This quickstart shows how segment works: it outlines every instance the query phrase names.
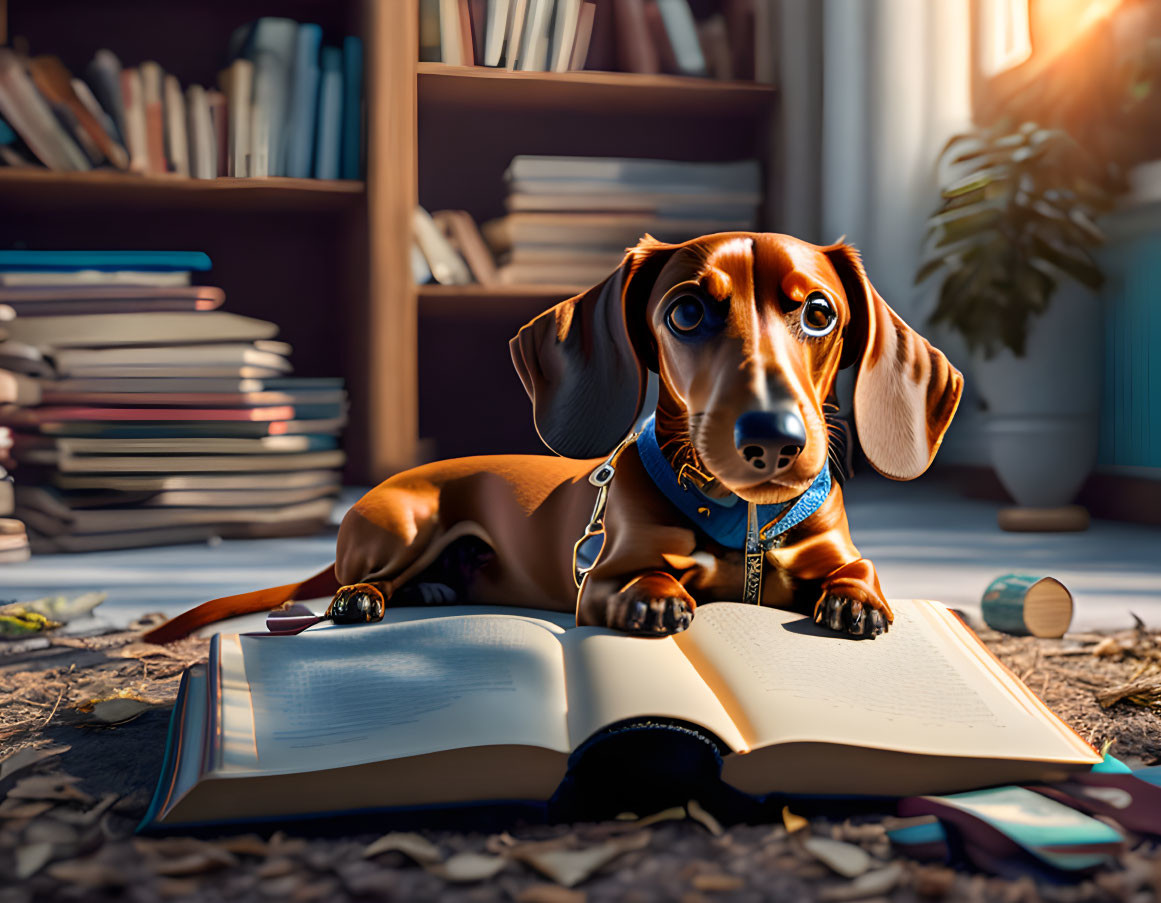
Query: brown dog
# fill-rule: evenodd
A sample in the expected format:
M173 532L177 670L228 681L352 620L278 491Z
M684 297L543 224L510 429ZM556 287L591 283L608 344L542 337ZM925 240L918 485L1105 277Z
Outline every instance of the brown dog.
M149 638L168 642L218 618L336 592L330 611L339 621L378 616L384 604L465 601L576 611L577 623L651 634L670 633L687 627L697 604L731 599L814 612L815 619L856 635L875 636L893 620L872 563L860 556L850 538L839 485L830 483L829 438L825 412L839 368L855 365L854 415L861 447L874 468L896 480L914 479L927 469L958 405L963 379L941 354L904 323L871 287L855 250L842 243L822 248L779 234L722 233L675 245L644 238L603 283L548 310L520 330L510 344L516 369L533 403L536 428L547 445L561 456L489 456L437 462L399 473L369 492L345 517L339 533L335 566L310 581L210 602L158 628ZM577 587L574 554L578 537L603 529L603 546ZM625 441L643 409L649 369L660 377L656 413L636 443ZM616 476L600 492L604 510L592 512L598 483L610 473L597 465L608 455Z

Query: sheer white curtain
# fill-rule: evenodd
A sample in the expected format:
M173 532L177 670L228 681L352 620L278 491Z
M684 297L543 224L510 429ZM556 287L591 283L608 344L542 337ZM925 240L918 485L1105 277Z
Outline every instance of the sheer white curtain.
M777 228L816 242L830 242L843 235L862 251L869 275L878 290L905 319L922 331L962 366L966 355L956 337L938 333L925 322L934 302L931 286L914 287L925 220L939 197L935 159L948 137L966 126L970 118L971 24L968 0L781 0L779 22L780 69L783 110L776 167L782 173L781 214ZM962 407L944 459L974 460L982 456L970 424L975 406L969 400Z

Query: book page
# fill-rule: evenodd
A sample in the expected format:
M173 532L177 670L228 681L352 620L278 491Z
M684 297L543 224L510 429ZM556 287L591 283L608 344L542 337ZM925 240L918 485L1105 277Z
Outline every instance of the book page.
M289 773L341 767L467 747L506 744L537 746L564 753L569 751L562 649L552 626L528 618L476 615L385 625L352 625L290 637L241 637L235 645L222 639L223 720L221 773ZM248 733L236 725L247 699L252 709L252 731ZM238 686L236 661L231 665L230 648L242 662L245 686Z
M997 677L976 650L959 637L949 616L939 617L937 603L904 601L892 603L896 619L889 632L873 640L857 640L826 629L795 613L736 603L716 603L699 607L690 630L675 639L737 723L750 748L789 742L834 743L926 754L1065 761L1094 761L1092 750L1030 700Z
M672 637L654 638L631 637L619 632L602 628L573 628L560 638L564 651L568 701L568 731L574 749L599 730L622 720L653 717L691 722L709 730L734 751L745 751L745 740L721 703L676 645Z

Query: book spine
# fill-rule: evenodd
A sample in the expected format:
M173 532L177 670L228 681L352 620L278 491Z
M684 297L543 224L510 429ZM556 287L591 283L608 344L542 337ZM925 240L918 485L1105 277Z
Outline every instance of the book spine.
M359 179L362 173L363 73L363 44L359 37L349 36L344 39L343 52L343 96L341 154L340 176L344 179Z
M324 179L338 179L340 170L340 159L342 108L342 51L334 47L324 47L321 54L322 66L319 106L319 122L316 137L314 177Z
M145 173L149 168L147 131L144 107L143 88L139 69L129 68L121 71L121 85L124 101L127 146L130 156L130 171Z
M101 49L96 52L86 71L86 78L101 106L111 117L114 127L114 138L127 148L128 142L124 103L121 87L121 78L122 66L117 56L107 49Z
M586 67L592 38L596 12L596 0L584 0L581 6L574 43L567 69L572 70L582 70Z
M650 74L658 74L661 70L657 50L652 41L647 16L645 0L614 0L613 5L616 35L617 61L622 71Z
M165 153L165 130L163 104L163 89L164 73L159 63L146 61L139 68L141 76L145 121L148 158L148 170L151 175L158 175L168 173L168 165Z
M290 120L287 132L286 149L286 175L298 178L307 178L311 176L312 156L318 110L319 56L322 34L321 26L312 24L299 25L290 106Z
M64 130L30 80L19 57L8 48L0 48L0 112L38 158L51 169L59 171L74 171L91 169L91 165L80 149Z
M208 90L207 97L216 157L215 177L225 176L229 168L229 116L226 97L220 90Z
M487 0L487 23L485 31L483 62L486 66L495 67L500 65L503 57L504 43L508 22L511 0Z
M186 124L186 112L184 96L179 82L175 75L167 74L164 81L166 126L165 136L166 142L166 155L172 171L181 176L190 177L189 150L189 134Z
M253 84L253 63L248 60L238 59L231 64L226 81L226 92L229 115L228 141L229 145L229 160L228 175L235 177L245 177L249 175L251 100Z

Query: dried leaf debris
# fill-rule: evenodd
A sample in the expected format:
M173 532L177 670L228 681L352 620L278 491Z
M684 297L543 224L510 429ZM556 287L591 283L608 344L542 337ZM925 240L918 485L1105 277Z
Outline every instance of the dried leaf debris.
M837 822L786 808L780 824L722 826L709 805L697 800L652 813L630 813L597 825L519 826L492 835L450 830L399 831L353 836L290 836L278 831L205 838L133 836L152 786L116 794L85 770L89 763L76 749L115 736L158 736L166 714L183 669L205 657L206 641L193 640L163 648L140 643L140 629L100 636L51 638L38 650L17 646L27 640L0 641L0 903L86 899L178 900L275 899L298 902L377 899L600 903L608 901L817 899L827 901L935 900L1030 901L1147 900L1161 895L1161 856L1151 843L1141 843L1125 857L1124 869L1073 885L1039 886L898 858L887 839L885 823L873 816ZM1096 746L1115 739L1114 753L1142 765L1161 757L1161 712L1150 683L1161 671L1159 636L1140 627L1112 635L1075 635L1056 642L985 633L985 639L1005 663Z

